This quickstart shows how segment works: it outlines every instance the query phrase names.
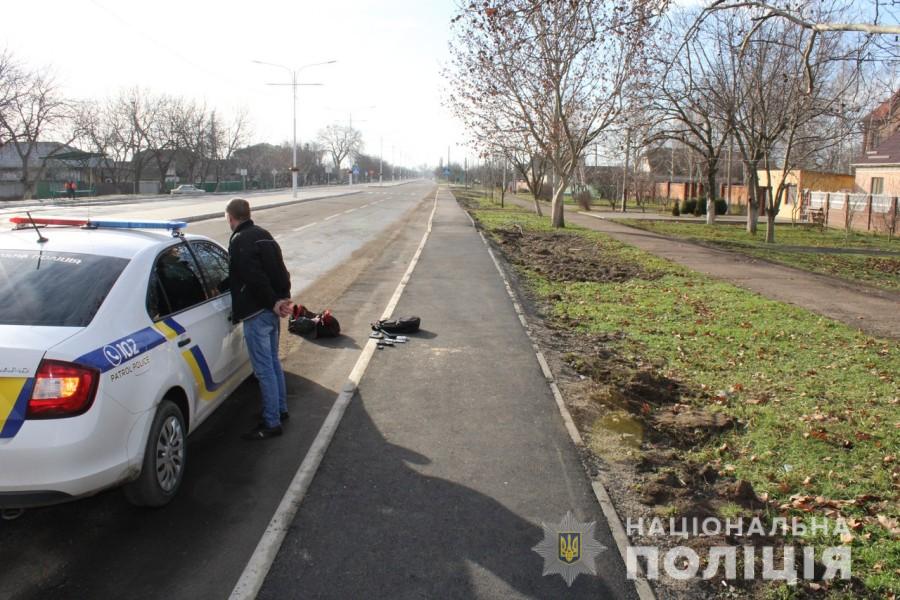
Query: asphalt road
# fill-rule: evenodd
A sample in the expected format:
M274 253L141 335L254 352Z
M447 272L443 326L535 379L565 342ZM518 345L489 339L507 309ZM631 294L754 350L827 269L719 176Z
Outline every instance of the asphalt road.
M256 212L255 219L275 235L284 247L298 300L314 308L333 308L347 336L314 346L293 336L284 335L283 350L292 418L283 437L266 443L247 444L239 436L254 424L259 406L257 385L250 379L189 439L189 466L179 496L163 510L138 509L127 504L121 492L114 490L65 505L31 510L15 521L0 521L0 599L72 598L227 598L348 374L368 333L368 323L380 315L418 244L431 206L433 187L426 183L417 183ZM191 224L189 230L227 242L229 232L223 218Z
M533 352L484 245L452 197L441 194L433 230L396 312L420 313L426 328L407 345L376 352L262 587L260 598L384 598L631 597L635 595ZM311 343L285 333L282 344L291 416L282 437L262 443L244 443L239 435L255 423L259 405L257 384L250 379L188 440L189 466L179 496L163 510L132 508L117 489L65 505L31 510L15 521L0 521L0 599L72 598L228 598L366 342L371 321L378 318L404 274L426 228L435 193L433 185L421 182L256 211L253 218L280 241L292 276L295 299L315 309L331 307L342 323L343 337ZM595 539L608 548L598 557L598 577L581 575L569 589L559 576L543 577L541 558L531 549L544 538L540 523L558 522L568 510L580 521L597 521ZM223 218L192 223L188 229L226 243L229 233ZM162 218L176 218L181 205Z

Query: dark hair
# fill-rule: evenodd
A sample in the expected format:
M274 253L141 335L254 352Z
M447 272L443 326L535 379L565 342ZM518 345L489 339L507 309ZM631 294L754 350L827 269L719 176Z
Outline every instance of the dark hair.
M235 198L230 200L226 207L226 212L238 221L244 221L250 218L251 212L249 202L241 198Z

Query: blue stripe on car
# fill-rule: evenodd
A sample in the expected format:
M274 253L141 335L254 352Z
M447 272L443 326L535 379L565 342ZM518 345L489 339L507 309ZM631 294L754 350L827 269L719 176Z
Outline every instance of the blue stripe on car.
M118 339L79 357L73 362L95 368L103 372L109 371L165 342L166 338L155 328L148 327ZM174 328L176 325L183 333L184 329L172 321L169 326Z

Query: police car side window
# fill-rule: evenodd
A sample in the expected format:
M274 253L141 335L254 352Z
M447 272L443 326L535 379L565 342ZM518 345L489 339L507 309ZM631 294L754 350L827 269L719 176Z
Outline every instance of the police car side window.
M190 242L193 248L196 256L201 266L208 288L208 296L213 297L224 293L219 290L221 282L228 277L229 267L227 254L220 247L208 242Z
M157 259L154 269L155 277L158 281L158 290L151 289L148 298L148 308L151 312L151 317L157 318L189 308L205 301L207 296L203 286L197 266L187 247L182 242L165 250ZM156 308L156 315L150 305L155 291L158 298Z
M164 316L173 312L169 305L168 299L163 289L155 269L151 276L148 288L147 305L148 314L155 321L160 319Z

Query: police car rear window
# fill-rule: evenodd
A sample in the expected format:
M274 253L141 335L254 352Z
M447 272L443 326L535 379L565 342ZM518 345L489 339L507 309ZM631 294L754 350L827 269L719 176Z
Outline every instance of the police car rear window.
M52 326L87 326L91 321L117 279L127 264L128 259L77 253L58 253L22 250L0 250L0 324L9 325Z

